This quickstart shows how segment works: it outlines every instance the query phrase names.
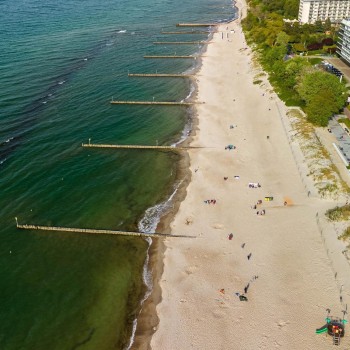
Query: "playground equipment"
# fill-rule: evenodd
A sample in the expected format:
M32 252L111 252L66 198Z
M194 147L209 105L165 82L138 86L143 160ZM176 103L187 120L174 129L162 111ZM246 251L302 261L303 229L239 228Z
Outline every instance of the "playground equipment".
M326 324L320 328L316 329L316 334L328 333L333 339L333 345L340 345L340 341L343 336L344 338L345 332L345 325L348 321L344 319L344 317L347 312L344 309L343 314L343 318L335 317L329 315L330 313L330 309L327 309L328 313L326 319Z

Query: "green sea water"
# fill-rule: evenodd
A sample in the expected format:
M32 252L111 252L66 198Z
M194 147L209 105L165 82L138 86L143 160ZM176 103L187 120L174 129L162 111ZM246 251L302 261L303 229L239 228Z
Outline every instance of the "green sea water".
M176 22L215 21L231 17L235 13L229 1L195 0L181 4L166 0L84 0L21 0L17 1L1 0L0 5L0 217L1 222L0 265L0 350L123 349L128 345L134 320L145 291L142 277L148 246L146 240L135 238L16 230L14 216L22 223L72 227L154 231L157 223L177 185L176 181L179 156L174 153L151 151L82 149L81 144L90 138L95 143L169 145L184 139L191 127L190 112L182 107L136 106L111 106L109 100L183 100L194 90L189 81L181 79L156 79L128 78L127 73L178 73L195 69L193 60L143 60L144 54L193 54L203 49L195 45L154 45L153 41L204 40L208 35L160 35L161 30L174 31Z

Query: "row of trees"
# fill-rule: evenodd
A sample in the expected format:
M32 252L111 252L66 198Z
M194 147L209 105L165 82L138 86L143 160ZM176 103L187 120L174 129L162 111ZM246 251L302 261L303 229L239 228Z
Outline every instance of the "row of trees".
M259 54L260 60L264 68L269 74L270 81L281 98L289 105L299 105L307 114L308 120L316 125L326 126L331 115L339 111L344 105L347 99L347 90L344 83L341 83L337 77L315 66L306 57L290 56L292 44L291 35L307 35L299 28L299 33L292 33L289 27L283 21L283 16L290 13L286 10L287 0L251 0L247 17L242 24L248 40L253 44ZM330 45L332 38L324 43Z

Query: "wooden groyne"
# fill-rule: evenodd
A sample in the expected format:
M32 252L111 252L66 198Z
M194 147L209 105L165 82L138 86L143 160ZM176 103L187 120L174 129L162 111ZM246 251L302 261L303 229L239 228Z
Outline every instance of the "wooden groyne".
M209 31L182 31L166 32L161 32L161 34L169 35L188 34L209 34L212 32L208 30Z
M159 73L153 74L133 74L131 73L127 75L130 77L164 77L181 78L189 78L194 77L194 75L184 74L157 74Z
M174 102L166 101L168 102L152 101L112 101L109 103L113 104L128 105L158 105L177 106L189 106L197 104L201 104L198 102Z
M144 58L149 59L184 59L196 59L200 57L202 56L196 56L188 55L190 56L180 55L145 55Z
M198 149L203 147L182 147L166 146L162 146L134 145L126 145L106 144L94 144L89 142L88 144L82 144L82 147L89 148L104 148L125 149L149 149L162 150L179 151L193 149Z
M209 43L210 42L202 41L164 41L160 42L153 42L153 44L160 45L201 45Z
M89 229L79 228L57 227L49 226L29 225L25 225L27 224L21 225L17 224L17 229L32 230L52 231L63 232L69 232L80 233L91 234L114 235L128 236L147 237L152 237L163 238L167 237L176 238L196 238L196 236L175 235L171 234L157 233L145 233L141 232L123 231L119 231L99 229Z
M179 23L175 25L178 27L206 27L217 26L220 24L218 23Z

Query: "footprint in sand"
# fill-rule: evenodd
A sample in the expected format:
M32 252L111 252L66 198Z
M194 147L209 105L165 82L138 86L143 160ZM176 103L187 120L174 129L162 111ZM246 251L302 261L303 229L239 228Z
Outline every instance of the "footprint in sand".
M198 266L190 266L186 268L185 271L188 275L193 274L195 271L196 273L197 267Z
M213 316L218 319L223 318L227 317L226 316L226 312L224 312L222 308L224 307L221 304L221 309L217 309L212 312Z
M220 230L224 229L224 225L220 224L216 223L218 224L214 224L212 227L215 229L222 229Z
M276 341L274 341L274 344L275 348L278 348L282 346L282 344L281 344Z
M193 218L191 217L187 217L185 223L186 225L190 225L193 224Z
M287 321L280 320L277 324L277 326L281 329L289 324L289 322Z

